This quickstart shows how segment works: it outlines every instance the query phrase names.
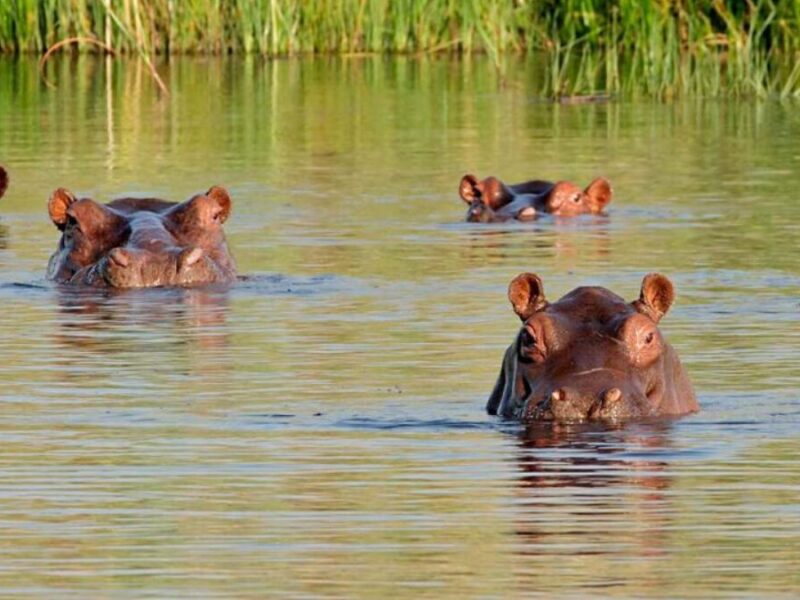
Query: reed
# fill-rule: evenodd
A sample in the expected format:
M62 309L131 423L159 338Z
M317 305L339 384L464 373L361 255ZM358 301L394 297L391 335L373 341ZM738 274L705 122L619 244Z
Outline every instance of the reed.
M67 37L93 37L124 53L137 53L144 57L183 53L253 53L268 56L320 53L486 52L499 68L502 53L544 52L547 58L545 94L551 96L602 93L668 98L683 94L800 97L800 0L541 0L526 2L507 0L181 0L16 0L0 3L0 51L41 53Z

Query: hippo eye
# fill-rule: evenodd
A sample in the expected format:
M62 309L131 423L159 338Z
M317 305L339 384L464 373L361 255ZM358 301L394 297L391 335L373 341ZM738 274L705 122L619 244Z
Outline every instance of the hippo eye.
M71 234L75 232L79 232L81 231L79 223L75 217L71 215L67 215L67 219L65 229L65 234Z
M526 325L521 331L519 335L519 346L518 361L525 363L543 363L547 354L547 350L545 346L543 337L530 325Z
M644 340L645 344L651 344L654 338L654 334L655 333L652 332L648 333Z
M536 338L532 332L527 328L522 331L520 340L524 346L532 346L536 344Z
M581 198L580 195L581 194L577 194L573 196L572 201L575 203L579 203Z

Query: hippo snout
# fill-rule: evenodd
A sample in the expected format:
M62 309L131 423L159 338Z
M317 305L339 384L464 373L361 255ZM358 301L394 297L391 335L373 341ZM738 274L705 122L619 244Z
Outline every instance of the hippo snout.
M481 223L490 222L492 219L492 214L490 209L477 200L467 211L466 216L466 221L473 223Z
M140 284L141 276L140 269L141 257L139 257L131 250L121 247L117 247L110 250L105 258L100 261L98 265L99 272L103 280L109 285L116 287L135 287Z
M121 288L144 287L181 284L188 285L203 281L214 280L218 275L216 266L201 247L167 249L157 253L146 250L118 247L110 250L106 258L100 261L99 267L100 275L108 285Z
M612 420L617 420L639 414L642 412L638 407L642 404L633 400L628 393L626 396L619 387L612 387L601 394L600 398L594 403L590 409L589 414L589 419Z
M188 248L180 252L177 261L177 269L178 273L185 273L193 266L197 264L200 260L204 258L204 253L202 249L198 247Z
M564 198L560 195L555 194L551 194L546 201L546 206L547 212L555 214L559 211L564 203Z
M618 387L610 387L598 393L582 393L576 389L565 386L556 389L547 394L537 402L529 401L526 420L535 421L581 422L596 420L616 420L642 414L641 403L637 402L635 393L625 393Z
M131 258L125 249L118 247L119 248L114 248L110 251L108 256L109 266L113 268L126 268L130 266Z

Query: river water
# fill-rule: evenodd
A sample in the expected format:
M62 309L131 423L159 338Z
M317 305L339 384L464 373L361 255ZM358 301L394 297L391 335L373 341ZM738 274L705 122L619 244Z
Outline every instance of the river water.
M0 595L49 598L159 597L236 598L785 597L800 594L800 256L800 112L795 104L695 100L668 104L646 101L570 106L548 104L537 98L538 73L530 63L512 63L502 83L485 59L353 57L343 59L259 60L181 58L161 68L172 94L161 98L140 63L53 59L47 69L55 90L41 83L34 59L0 60L0 160L13 182L0 210ZM644 273L660 270L674 281L678 300L660 327L681 356L698 392L701 412L679 420L606 429L529 430L485 415L484 404L518 323L506 298L506 285L521 270L539 273L551 300L579 285L600 284L634 300ZM50 192L60 186L103 201L122 194L152 194L179 201L214 184L226 185L235 201L227 237L246 279L229 290L150 290L113 295L56 288L42 278L58 237L44 208ZM465 224L456 185L466 171L503 180L610 178L616 191L607 217L489 226Z

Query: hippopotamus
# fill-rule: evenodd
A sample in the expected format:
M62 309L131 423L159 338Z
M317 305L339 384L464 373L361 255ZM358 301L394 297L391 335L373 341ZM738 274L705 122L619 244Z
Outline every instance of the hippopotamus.
M8 175L5 169L0 165L0 198L3 197L8 187L9 179Z
M229 252L222 225L230 215L232 200L224 188L215 185L205 193L196 195L180 204L155 198L120 198L103 205L89 198L79 198L63 188L57 189L49 199L48 209L51 220L61 232L58 248L50 259L47 272L48 278L61 283L117 288L134 288L164 286L181 286L233 282L236 277L235 261Z
M509 285L508 296L514 311L522 321L522 327L505 353L499 376L486 406L487 413L528 422L582 423L595 421L611 422L652 417L675 416L697 411L698 406L692 385L675 351L659 330L658 324L675 300L674 287L666 276L656 273L647 274L642 281L639 298L629 303L604 287L578 287L553 304L546 300L541 279L536 274L524 273L514 278Z
M534 220L544 213L562 217L569 217L584 214L601 214L612 199L612 191L610 183L604 178L596 178L583 190L573 183L568 181L553 182L541 180L533 180L508 186L495 177L488 177L482 180L471 174L462 177L459 187L460 198L469 206L466 215L466 221L486 223L507 221L511 220L528 221Z

